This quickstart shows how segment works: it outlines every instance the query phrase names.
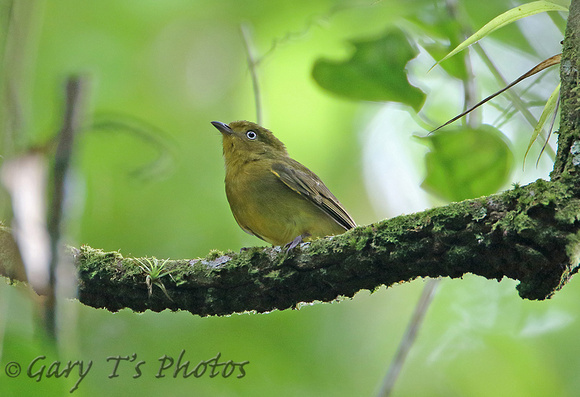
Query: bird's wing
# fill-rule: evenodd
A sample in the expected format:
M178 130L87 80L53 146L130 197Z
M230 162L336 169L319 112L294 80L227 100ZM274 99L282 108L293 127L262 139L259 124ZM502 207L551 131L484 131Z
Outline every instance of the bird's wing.
M298 162L290 159L291 164L286 164L283 162L274 162L271 167L271 171L275 175L287 186L291 189L309 200L318 207L333 218L336 222L347 230L356 227L355 222L338 200L318 177L318 176Z

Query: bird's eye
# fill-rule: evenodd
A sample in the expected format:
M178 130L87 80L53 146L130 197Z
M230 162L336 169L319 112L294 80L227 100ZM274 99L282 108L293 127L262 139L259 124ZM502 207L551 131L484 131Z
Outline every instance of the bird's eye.
M246 132L246 135L248 139L253 140L257 138L257 135L255 131L251 130L250 130Z

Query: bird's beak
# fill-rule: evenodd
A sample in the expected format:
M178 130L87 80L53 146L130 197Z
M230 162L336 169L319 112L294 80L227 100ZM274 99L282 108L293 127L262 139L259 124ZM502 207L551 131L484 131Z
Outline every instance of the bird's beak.
M212 121L211 124L218 129L221 133L230 135L234 134L233 130L226 124L222 122L216 121Z

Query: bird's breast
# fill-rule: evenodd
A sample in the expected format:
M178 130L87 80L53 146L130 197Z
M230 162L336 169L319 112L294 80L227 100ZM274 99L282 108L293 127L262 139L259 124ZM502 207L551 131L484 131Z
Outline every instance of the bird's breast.
M233 214L240 227L247 232L255 235L275 245L282 245L292 241L298 235L318 237L341 233L345 230L312 202L287 186L271 171L271 164L256 162L248 162L243 166L226 172L226 194Z

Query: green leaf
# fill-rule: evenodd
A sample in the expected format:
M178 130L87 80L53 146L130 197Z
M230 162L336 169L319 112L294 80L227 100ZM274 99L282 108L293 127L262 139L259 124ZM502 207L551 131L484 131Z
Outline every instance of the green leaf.
M547 120L548 116L554 112L556 107L560 91L560 84L559 83L548 99L545 105L539 120L534 129L524 156L524 162L530 149L537 138L540 132L543 128Z
M471 45L498 29L514 22L522 18L544 12L551 11L569 11L566 7L547 1L540 0L518 6L505 12L493 19L471 36L460 44L442 59L435 64L435 66Z
M460 201L466 199L494 193L507 183L513 161L513 155L507 144L501 131L489 125L483 125L475 129L469 128L450 129L418 139L432 150L425 157L427 172L427 176L422 185L423 188L450 201Z
M357 100L378 101L392 101L404 103L419 111L425 100L425 94L419 89L408 82L405 68L406 64L418 54L418 50L410 44L403 31L390 31L384 36L374 40L352 42L356 50L349 59L341 61L335 61L320 59L315 62L312 73L314 79L322 87L336 94Z

